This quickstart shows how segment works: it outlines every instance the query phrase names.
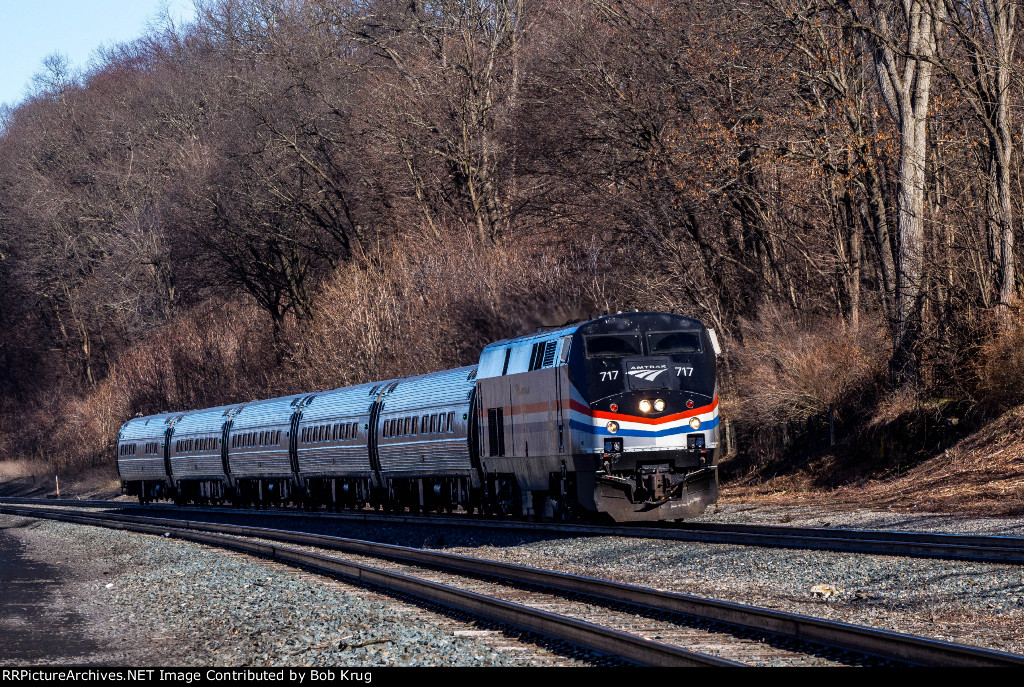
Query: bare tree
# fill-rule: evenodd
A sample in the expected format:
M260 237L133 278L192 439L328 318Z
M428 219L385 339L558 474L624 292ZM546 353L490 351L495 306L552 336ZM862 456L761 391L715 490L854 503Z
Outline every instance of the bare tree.
M1014 144L1012 132L1014 124L1011 106L1011 79L1018 42L1016 30L1018 22L1016 3L1011 0L944 0L947 22L955 35L955 43L952 48L936 55L936 62L957 85L959 94L965 98L978 121L985 127L988 155L988 190L986 199L992 235L993 258L998 274L999 303L1004 314L1016 295L1015 263L1014 258L1015 232L1012 203L1011 175Z
M893 374L898 381L911 381L917 377L915 350L919 335L923 288L923 263L925 247L926 165L929 101L932 89L933 62L938 50L938 41L943 29L946 11L945 5L937 0L868 0L866 5L845 0L836 3L828 0L840 19L861 36L869 47L883 100L899 134L896 273Z
M519 51L528 16L525 0L445 0L435 3L402 3L386 0L349 6L340 3L318 0L324 11L387 70L379 71L381 106L388 115L381 118L379 132L388 138L405 165L425 222L437 234L437 213L454 202L466 205L466 219L476 225L479 237L487 242L508 234L511 200L501 165L510 155L503 140L502 127L507 122L519 87ZM438 188L455 184L450 198L437 193Z
M808 101L808 108L816 113L818 134L809 137L811 151L805 152L795 145L791 154L812 156L822 171L822 179L828 179L831 196L827 201L837 221L844 226L843 235L837 237L837 253L842 256L844 289L848 305L845 316L856 323L861 305L860 282L873 272L879 293L878 304L890 318L895 308L895 272L894 249L885 192L886 168L880 150L884 145L884 133L879 130L876 114L878 102L870 86L874 80L871 70L864 68L872 59L864 53L864 42L849 28L836 24L832 16L822 12L819 0L777 0L771 3L774 27L782 42L804 57L795 64L805 86L797 91L797 97ZM861 244L865 235L874 259L867 265L862 265Z

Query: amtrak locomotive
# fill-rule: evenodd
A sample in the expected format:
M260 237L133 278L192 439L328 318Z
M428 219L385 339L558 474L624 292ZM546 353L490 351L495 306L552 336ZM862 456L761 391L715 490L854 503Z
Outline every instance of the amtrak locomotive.
M179 503L300 504L309 508L380 508L392 512L454 511L553 517L605 517L616 521L667 520L699 515L718 494L719 420L716 363L719 347L715 333L697 320L673 314L632 311L492 343L482 351L478 365L405 378L215 408L134 418L120 427L117 464L123 491L141 500L172 499Z

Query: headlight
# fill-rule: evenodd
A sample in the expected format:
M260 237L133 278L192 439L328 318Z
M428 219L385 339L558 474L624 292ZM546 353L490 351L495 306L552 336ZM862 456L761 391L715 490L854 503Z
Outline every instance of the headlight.
M613 421L609 421L606 426L608 431L613 434L617 432L619 427L617 423Z
M649 400L644 399L640 401L639 406L640 412L647 413L651 411L651 404Z
M699 429L701 425L701 421L696 417L690 418L689 424L691 428L695 430Z
M665 408L665 402L661 399L657 399L654 403L654 409L658 412L662 412Z

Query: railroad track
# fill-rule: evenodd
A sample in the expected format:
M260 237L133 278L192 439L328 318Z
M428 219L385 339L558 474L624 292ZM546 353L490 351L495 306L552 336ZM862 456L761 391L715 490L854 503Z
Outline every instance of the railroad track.
M181 508L168 504L152 504L145 506L129 503L104 501L47 500L23 498L0 498L0 504L41 504L126 510L168 511L189 518L194 514L214 513L223 514L256 513L295 518L320 518L381 524L451 526L528 532L532 534L546 532L568 534L574 536L611 536L802 549L826 550L899 556L1003 563L1024 565L1024 538L988 535L967 535L894 531L700 523L672 523L661 526L602 526L574 523L519 521L451 516L390 515L369 511L358 511L335 513L310 513L282 510L243 510L224 508Z
M803 664L931 665L936 666L1024 666L1024 657L1010 654L793 614L534 568L426 550L300 532L113 513L83 513L49 508L2 506L0 513L53 519L175 537L241 551L309 569L356 580L514 626L643 665L729 666L743 663L682 647L695 645L740 658L745 662ZM275 542L285 542L297 546L285 547Z

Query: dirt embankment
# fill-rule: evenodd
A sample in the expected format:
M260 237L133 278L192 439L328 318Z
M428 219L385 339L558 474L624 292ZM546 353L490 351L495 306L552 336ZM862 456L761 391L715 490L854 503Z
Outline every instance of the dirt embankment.
M750 501L830 506L834 508L870 508L972 515L1011 516L1024 515L1024 405L1010 410L943 452L910 468L879 479L853 479L834 489L818 489L813 483L821 481L822 473L831 470L850 471L851 465L838 465L827 456L804 469L763 481L747 478L723 484L722 501Z
M56 497L59 493L62 498L101 499L115 499L121 496L120 483L114 465L63 473L58 473L42 463L21 460L9 461L0 461L0 497Z

